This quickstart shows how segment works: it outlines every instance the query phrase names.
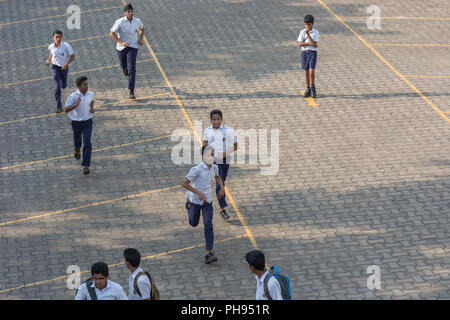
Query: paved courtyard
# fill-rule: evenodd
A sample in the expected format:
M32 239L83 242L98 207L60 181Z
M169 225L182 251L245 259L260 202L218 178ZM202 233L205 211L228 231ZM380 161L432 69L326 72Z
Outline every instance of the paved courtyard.
M121 0L4 0L0 6L0 299L74 299L75 291L67 288L67 267L79 265L84 281L93 262L104 261L110 266L110 279L127 288L129 271L124 267L122 253L126 247L136 247L144 258L141 265L153 275L163 299L254 299L256 282L244 259L245 253L257 247L265 253L268 265L276 264L292 281L293 299L450 299L450 16L450 5L444 1L380 1L381 29L368 29L368 8L374 1L336 0L133 0L135 16L143 20L147 41L138 52L136 101L128 101L127 82L119 67L113 41L107 35L115 20L123 15ZM270 164L250 161L259 155L248 150L246 162L231 166L227 184L232 219L225 222L219 217L216 198L214 223L218 263L204 265L203 224L194 229L188 225L182 183L192 164L174 164L170 155L179 141L175 129L189 130L196 145L193 124L198 134L209 124L209 111L218 108L224 112L224 123L236 129L279 131L279 142L268 137L270 155L271 146L279 145L279 167L275 175L262 175L261 170ZM51 73L45 63L53 29L60 29L75 51L76 59L70 66L69 85L63 92L63 102L76 88L74 78L86 74L96 98L91 175L83 176L80 164L73 157L72 129L67 114L56 114ZM300 92L305 86L297 40L305 14L312 14L321 36L316 73L318 99L305 101ZM81 28L70 30L66 24L68 6L77 5L81 10ZM369 289L367 267L375 265L381 269L381 289Z

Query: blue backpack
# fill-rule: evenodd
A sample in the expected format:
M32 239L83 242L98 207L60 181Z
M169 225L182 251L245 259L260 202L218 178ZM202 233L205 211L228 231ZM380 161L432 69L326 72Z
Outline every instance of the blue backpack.
M276 278L280 285L281 289L281 293L283 300L292 300L290 284L290 281L288 277L283 275L279 273L279 268L275 265L270 268L269 273L265 278L264 281L264 292L268 300L272 300L272 298L269 292L268 285L269 280L272 276Z

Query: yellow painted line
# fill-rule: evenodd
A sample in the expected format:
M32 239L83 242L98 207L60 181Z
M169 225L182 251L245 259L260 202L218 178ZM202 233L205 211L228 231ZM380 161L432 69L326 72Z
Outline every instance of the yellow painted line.
M22 81L12 83L8 83L0 84L0 87L5 87L27 83L43 80L49 79L53 79L53 77L49 76L50 77L45 77L41 78L33 79ZM101 70L112 68L119 66L120 66L120 64L116 64L114 65L113 65L84 70L75 72L70 72L71 75L76 74L84 73ZM138 61L135 63L141 63L145 62L152 61L152 59L145 59L143 60Z
M450 78L450 75L435 75L437 76L429 75L405 75L405 77L414 78Z
M172 134L152 138L144 139L128 143L116 145L111 146L98 149L92 150L92 152L98 152L110 150L133 145L159 140L173 136ZM33 161L29 162L21 163L9 166L1 167L0 166L0 171L8 170L29 165L34 165L51 161L67 158L73 157L73 154L68 154L70 155L65 155L56 157Z
M381 20L385 19L388 20L421 20L440 21L446 21L450 20L450 17L416 17L396 16L380 16ZM341 18L346 20L359 19L367 20L368 16L342 16Z
M55 18L69 16L73 15L73 13L67 13L59 15L49 16L48 16L37 18L22 20L6 22L7 23L1 23L0 26L1 27L8 25L21 23L32 22L41 20L45 20ZM80 14L96 12L101 11L103 11L121 8L123 7L119 7L115 6L117 7L102 8L94 9L93 10L81 11Z
M309 106L313 106L314 107L318 106L318 105L315 101L313 97L308 97L303 99L307 100ZM302 96L304 95L305 91L303 90L300 92Z
M144 35L143 39L160 72L171 92L185 118L188 123L198 142L199 142L202 146L203 142L197 131L196 131L194 126L182 103L165 73L160 63L148 41L146 36ZM252 243L254 248L257 249L258 247L255 239L244 218L235 204L228 189L226 189L226 193L239 219L245 230L248 237ZM121 0L124 5L127 3L123 0Z
M380 46L387 46L406 47L450 47L450 44L410 44L392 43L371 43L371 45Z
M3 54L7 54L12 53L29 50L40 48L46 48L48 47L50 43L46 44L37 46L19 49L12 50L1 52L0 51L0 55ZM99 38L109 36L109 34L105 34L105 35L94 36L85 38L81 38L77 39L69 40L64 39L64 41L72 43L73 42L77 42L82 41Z
M414 91L443 118L450 123L450 119L420 91L408 80L398 71L377 51L364 39L356 32L339 16L332 10L321 0L317 0L320 4L332 14L340 22L348 29L368 48L387 66L400 78Z
M137 98L133 100L128 99L104 104L97 106L94 107L94 109L98 109L102 107L110 105L114 105L122 103L126 103L136 101L143 100L156 97L163 96L171 94L167 92L165 93L155 94L153 95ZM54 112L53 113L45 114L31 117L23 118L15 120L0 122L0 125L15 123L23 121L31 120L59 115Z
M95 202L88 204L67 209L53 211L38 215L29 217L0 223L0 227L15 224L22 222L39 219L51 216L63 214L81 209L98 206L119 201L124 200L137 198L141 197L155 193L166 191L182 187L180 184L175 186L167 187L148 191L141 193L129 195L107 200Z
M55 278L37 282L30 283L15 287L6 289L0 290L0 294L10 292L16 290L22 289L28 287L32 287L49 283L60 280L64 280L73 275L74 274L60 276ZM165 252L147 256L141 258L141 262L142 261L153 259L158 257L170 255L176 253L182 252L205 246L205 244L199 244L183 248ZM233 240L248 237L245 234L231 237L215 241L216 243L220 243L227 242ZM112 264L108 266L109 269L124 265L124 262L120 262L118 263ZM79 272L82 274L90 273L90 269Z

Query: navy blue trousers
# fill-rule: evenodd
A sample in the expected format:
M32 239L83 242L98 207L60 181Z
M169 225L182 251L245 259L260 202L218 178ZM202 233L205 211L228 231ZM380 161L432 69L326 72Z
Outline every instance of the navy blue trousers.
M212 224L213 216L213 208L212 203L208 203L204 205L200 205L189 202L188 211L189 224L193 227L195 227L199 224L200 214L203 214L204 234L206 245L206 250L213 250L214 239L213 222Z
M56 65L52 65L52 72L53 76L54 84L55 99L57 103L57 107L62 107L61 94L61 89L65 89L67 85L68 71L68 67L66 70L62 70L62 68Z
M217 164L219 170L219 174L222 180L223 185L225 186L225 180L226 180L229 168L230 165L226 163L225 159L224 158L224 163L220 164ZM220 199L219 196L220 186L216 181L216 194L219 204L220 208L222 209L228 206L226 201L225 199L225 195L223 195Z
M72 126L74 138L74 143L75 149L80 150L83 141L83 157L82 166L90 167L91 155L92 151L91 136L93 127L93 123L92 119L84 121L72 121Z
M122 51L116 50L120 63L122 69L125 70L124 69L128 70L128 89L130 90L134 90L135 86L136 74L136 62L138 49L129 47L125 47Z

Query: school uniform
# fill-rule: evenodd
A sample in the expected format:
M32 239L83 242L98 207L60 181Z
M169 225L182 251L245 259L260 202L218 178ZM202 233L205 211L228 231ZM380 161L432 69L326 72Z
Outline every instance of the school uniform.
M128 300L128 298L122 287L118 284L112 281L107 280L107 286L101 290L96 287L93 281L91 287L95 289L96 297L97 295L97 300ZM87 289L87 283L81 284L75 297L75 300L92 300L90 295Z
M193 227L197 227L201 213L203 217L204 229L204 234L206 245L206 250L212 250L214 242L214 234L212 221L213 219L213 213L211 183L214 178L219 175L217 164L212 164L210 169L203 160L200 164L190 169L190 170L186 177L189 180L192 187L204 194L207 200L206 204L203 204L198 195L188 190L185 197L189 200L188 213L189 224Z
M128 47L125 47L119 43L117 43L116 48L117 53L120 63L122 70L128 70L128 89L133 91L135 87L136 73L136 64L137 54L139 47L138 41L140 37L139 36L139 30L143 30L143 24L140 19L133 17L130 22L125 16L117 20L116 20L113 26L110 30L117 35L120 40L128 43Z
M273 301L274 300L283 300L281 292L281 287L277 279L273 276L269 279L268 283L268 287L269 293ZM263 277L259 278L255 275L255 277L257 281L256 296L256 300L268 300L268 299L265 294L264 287L264 279L268 276L269 272L268 270L261 276Z
M94 99L94 95L91 91L87 91L85 95L84 95L78 90L68 97L65 106L69 106L74 105L79 97L81 98L80 104L74 109L68 113L68 117L72 120L72 126L74 138L74 143L75 149L80 150L83 141L83 157L82 166L89 167L90 165L92 149L91 138L93 126L92 115L90 111L90 104Z
M302 67L304 70L311 69L315 69L317 60L317 48L310 46L301 46L301 55ZM319 42L320 38L319 31L313 27L309 34L315 42ZM306 29L303 29L300 33L297 41L307 43L310 41L306 34Z
M141 294L141 296L135 291L134 284L135 277L141 272L144 272L142 268L139 267L130 275L129 280L129 292L128 296L129 300L142 300L147 299L151 297L151 284L149 279L145 273L138 278L137 285Z
M237 141L237 137L235 135L234 130L230 127L223 125L221 125L218 129L214 129L212 125L204 130L203 141L207 141L209 145L213 147L214 151L214 157L215 163L218 167L220 176L224 185L229 170L229 166L231 161L231 157L228 153L226 158L217 159L217 154L225 152L228 149L232 148ZM221 187L216 181L216 195L221 209L222 209L228 206L225 199L225 194L219 199L219 194Z
M54 83L55 100L56 100L58 108L62 108L61 95L61 89L66 88L69 68L66 68L66 70L62 70L63 65L68 62L73 53L72 47L66 42L61 42L59 46L56 47L54 43L49 45L48 48L52 57L51 61L52 65L52 72Z

